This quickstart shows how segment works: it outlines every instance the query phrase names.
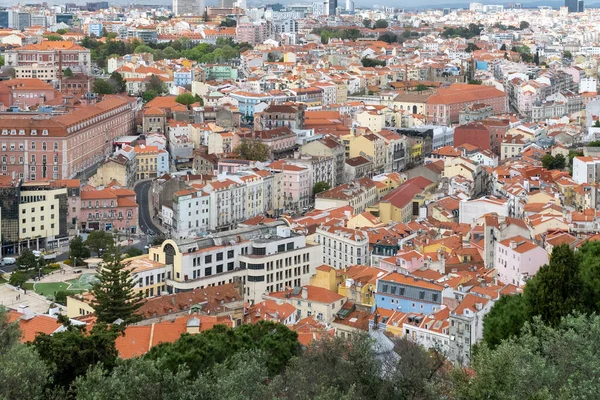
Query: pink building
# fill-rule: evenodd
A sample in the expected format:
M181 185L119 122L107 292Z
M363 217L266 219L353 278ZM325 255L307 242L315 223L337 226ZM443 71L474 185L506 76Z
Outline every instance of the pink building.
M404 251L400 250L395 256L385 258L380 261L380 268L387 271L397 271L404 274L407 273L411 273L422 268L425 262L423 254L415 250Z
M288 164L281 160L270 164L269 167L272 171L280 171L283 175L283 186L284 210L297 211L309 206L312 190L312 172L309 168Z
M541 266L548 263L549 258L546 250L527 239L521 236L515 236L496 243L496 250L495 265L498 272L498 279L505 284L513 284L517 286L523 286L527 280L535 275Z
M98 190L92 187L85 187L81 193L81 205L79 218L82 229L86 229L127 232L134 233L137 231L138 223L138 207L135 192L131 190L113 187Z
M30 107L45 103L55 99L56 91L53 86L39 79L31 78L33 79L14 79L0 82L0 103L7 108L14 105L23 108L25 105Z
M267 22L263 21L261 22L251 22L241 23L237 25L236 30L236 42L247 42L253 45L260 44L268 38L268 27Z

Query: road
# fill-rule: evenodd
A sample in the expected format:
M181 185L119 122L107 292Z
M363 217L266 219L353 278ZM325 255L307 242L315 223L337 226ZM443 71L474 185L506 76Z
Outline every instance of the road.
M153 222L150 212L149 192L151 184L151 180L147 180L138 183L134 188L139 208L139 227L142 232L147 233L152 230L155 233L160 233L161 231Z

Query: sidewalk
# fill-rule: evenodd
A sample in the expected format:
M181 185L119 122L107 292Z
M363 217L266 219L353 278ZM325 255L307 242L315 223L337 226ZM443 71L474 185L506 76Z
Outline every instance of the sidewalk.
M26 294L24 290L15 288L9 284L0 285L0 305L2 305L14 309L18 311L21 305L26 306L33 312L42 314L47 312L51 303L43 297L31 290L28 290ZM18 300L16 296L20 296Z

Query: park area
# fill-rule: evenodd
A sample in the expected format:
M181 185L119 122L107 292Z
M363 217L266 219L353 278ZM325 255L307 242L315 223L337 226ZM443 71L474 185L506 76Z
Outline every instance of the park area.
M43 282L35 283L30 287L37 293L46 297L55 297L56 293L63 291L67 292L67 294L74 294L84 292L90 290L93 285L97 280L95 274L85 273L80 276L80 277L62 282Z

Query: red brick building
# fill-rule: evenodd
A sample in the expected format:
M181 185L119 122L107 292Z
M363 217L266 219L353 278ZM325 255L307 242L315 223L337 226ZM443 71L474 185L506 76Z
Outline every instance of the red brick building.
M469 144L477 147L481 150L491 150L492 146L491 134L487 126L478 121L456 127L454 133L454 148L465 144Z
M508 99L505 93L491 86L466 84L453 84L449 87L440 89L426 100L425 111L429 123L448 126L459 121L459 114L465 107L480 103L491 106L494 114L500 114L508 111Z

